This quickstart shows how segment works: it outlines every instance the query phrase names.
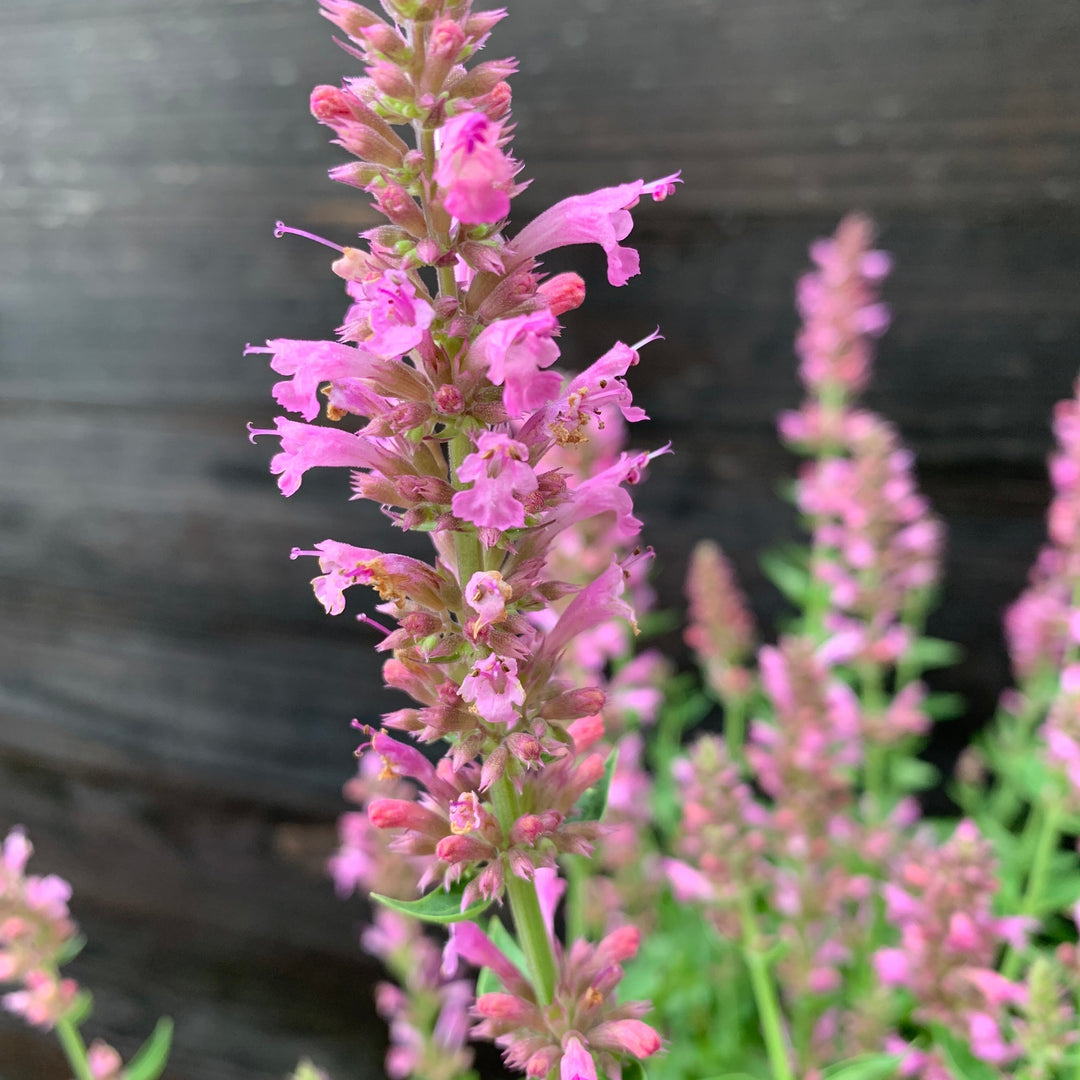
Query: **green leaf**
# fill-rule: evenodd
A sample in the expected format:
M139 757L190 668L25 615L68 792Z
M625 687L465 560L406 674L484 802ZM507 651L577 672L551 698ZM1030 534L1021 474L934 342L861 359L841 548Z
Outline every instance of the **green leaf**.
M1068 876L1054 877L1044 888L1039 898L1038 906L1032 914L1040 919L1050 914L1061 912L1071 908L1080 898L1080 876ZM1070 856L1069 863L1075 862L1074 856Z
M588 821L600 821L606 809L611 784L617 761L617 751L613 750L608 756L603 777L583 794L578 803L578 812L575 820Z
M959 1080L998 1080L1000 1075L997 1070L976 1058L966 1044L936 1023L932 1029L935 1043L941 1051L953 1075Z
M928 694L923 703L923 710L934 720L938 722L950 720L962 716L966 712L967 706L966 701L963 696L957 693L949 693L939 692Z
M167 1017L159 1020L153 1032L124 1070L125 1080L158 1080L166 1065L172 1042L173 1030L173 1021Z
M461 905L465 887L463 883L459 883L449 890L436 889L417 900L411 901L395 899L371 892L371 898L389 909L405 914L422 921L439 924L447 924L463 921L474 921L490 904L490 900L481 899L463 911Z
M921 791L932 787L940 780L940 772L936 767L929 763L916 758L908 758L900 757L890 763L890 771L891 777L897 788L906 793Z
M81 934L77 934L66 943L62 948L55 961L58 967L62 967L68 964L80 954L87 943L87 938Z
M930 670L952 666L959 663L964 657L964 650L957 644L943 639L928 637L917 638L909 648L909 654L923 670Z
M720 1074L706 1079L709 1080L760 1080L760 1078L756 1077L751 1074L743 1072L731 1072L733 1073Z
M899 1059L899 1055L883 1053L862 1055L830 1066L824 1070L823 1076L824 1080L883 1080L894 1075Z
M647 1080L647 1074L640 1060L632 1057L629 1061L622 1065L622 1080Z
M484 967L481 970L476 983L476 996L479 997L492 992L499 990L501 984L498 978L490 968Z
M781 551L768 551L761 556L759 564L766 578L790 601L797 606L803 606L810 591L811 579L807 570L793 560L792 556Z

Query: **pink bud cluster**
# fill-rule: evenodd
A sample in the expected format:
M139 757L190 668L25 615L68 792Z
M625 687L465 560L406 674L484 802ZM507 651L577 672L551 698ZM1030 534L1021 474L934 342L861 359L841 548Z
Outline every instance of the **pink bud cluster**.
M504 989L479 996L472 1011L477 1021L472 1033L502 1046L507 1066L538 1080L558 1068L560 1080L597 1080L600 1074L614 1075L621 1056L647 1057L660 1050L661 1042L655 1030L639 1019L648 1009L647 1003L618 1004L614 994L623 974L622 965L637 953L640 933L629 925L614 930L595 945L578 939L565 951L554 936L552 919L563 885L549 871L541 871L537 873L541 904L558 969L553 1003L544 1007L516 964L474 923L454 924L446 952L446 965L452 970L459 959L494 971Z
M773 708L774 722L753 721L746 756L762 789L775 802L780 819L775 824L796 843L842 825L841 813L851 805L855 770L862 760L860 700L848 686L835 677L807 639L792 636L781 641L778 647L763 646L758 655L762 686Z
M649 554L634 545L641 526L628 491L658 452L617 452L603 433L644 418L625 380L645 343L615 345L577 376L558 371L560 316L584 301L584 283L572 272L544 280L538 258L557 247L595 242L606 252L609 282L619 286L639 271L637 252L623 243L632 227L631 210L644 195L659 201L673 192L679 176L629 183L563 199L509 238L504 231L511 202L524 188L509 149L512 59L468 65L506 11L473 12L471 0L383 0L386 18L348 0L321 0L324 15L346 34L345 50L364 64L365 74L313 92L312 111L357 161L331 170L332 179L366 190L388 223L363 234L365 248L338 247L334 267L350 300L336 341L273 340L248 352L269 354L278 404L301 420L279 416L265 433L281 440L270 466L285 496L296 492L311 467L348 468L353 498L372 499L399 528L428 532L436 552L433 562L327 539L292 554L319 560L314 592L329 614L342 613L353 585L371 586L380 596L377 611L397 625L383 628L384 681L414 701L383 716L384 727L448 749L438 763L382 731L369 739L384 776L410 782L393 795L359 791L370 825L394 837L385 848L347 817L343 848L332 868L343 892L379 872L385 852L404 857L421 887L463 885L462 909L479 900L502 899L510 877L530 883L561 855L592 853L599 826L580 817L575 804L604 775L603 718L609 695L646 712L659 702L651 668L609 683L605 640L637 630L631 599L640 592ZM566 562L567 536L582 528L604 537L586 564ZM566 1029L559 1053L588 1055L583 1033ZM594 439L601 448L583 469L570 464ZM599 1055L620 1050L615 1037L591 1043ZM604 660L581 663L588 642Z
M41 877L24 873L33 848L21 829L13 829L0 846L0 982L14 983L21 987L4 995L0 1001L4 1008L36 1026L50 1028L73 1007L78 989L74 980L59 977L58 968L65 950L72 944L76 932L68 910L71 889L67 882L54 875Z
M854 403L869 378L873 339L883 334L889 322L887 308L877 300L877 286L891 268L888 255L871 247L873 228L867 219L854 215L843 220L832 238L814 243L810 253L818 269L800 281L798 299L804 322L798 345L808 398L800 411L780 416L780 435L799 450L815 455L800 468L795 501L812 528L811 588L828 593L812 634L827 638L828 662L855 666L864 680L883 685L888 669L897 666L920 630L930 592L939 580L944 529L917 488L913 457L890 424ZM913 681L885 712L875 704L864 711L862 735L871 744L882 746L925 731L930 723L921 706L925 691Z
M914 1017L921 1022L943 1024L969 1041L974 1055L992 1064L1006 1064L1020 1053L1002 1034L1009 1008L1024 1003L1026 992L1022 984L1010 981L994 969L1001 946L1021 947L1031 922L1023 917L997 917L992 909L999 884L991 846L971 821L963 821L943 846L917 840L903 856L885 893L888 920L900 930L900 947L880 950L874 958L878 976L885 985L909 988L917 1002Z
M756 638L755 624L728 560L717 544L703 540L697 544L692 553L686 581L686 594L689 602L688 625L684 635L687 644L694 650L710 687L721 700L745 696L752 684L752 679L744 664L753 651Z
M664 859L664 869L678 901L704 904L723 936L739 939L739 898L770 880L771 870L765 859L771 815L756 800L750 786L741 780L738 767L731 761L722 742L714 736L703 736L694 743L689 757L676 763L675 776L682 793L682 821L676 848L679 859Z
M380 982L375 989L377 1010L389 1026L390 1044L385 1063L387 1077L394 1080L416 1077L426 1080L456 1080L467 1073L474 1057L467 1043L469 1027L469 1007L476 991L471 980L446 978L441 971L441 951L415 921L394 911L376 910L373 924L366 929L361 939L368 952L382 960L398 982Z
M1042 550L1031 572L1028 588L1009 609L1005 617L1005 629L1014 672L1022 683L1038 675L1056 672L1080 643L1080 607L1077 603L1077 591L1080 586L1080 385L1078 381L1075 397L1058 403L1055 407L1053 424L1056 446L1048 461L1054 494L1048 514L1049 543Z
M800 278L795 299L804 324L796 342L801 377L808 390L824 401L859 394L869 380L873 356L871 340L882 335L891 321L888 307L877 300L877 286L891 271L891 260L887 252L871 249L874 233L872 221L856 213L843 219L833 237L816 240L809 250L815 269Z
M830 589L831 612L828 624L838 659L860 659L880 664L894 664L910 643L910 634L899 620L911 597L935 585L939 574L944 529L915 485L912 454L903 448L894 428L870 412L856 411L847 414L842 426L844 454L805 464L800 474L797 499L799 509L815 523L815 542L829 554L816 565L816 574Z
M1047 762L1066 779L1067 804L1074 810L1080 810L1080 663L1071 663L1062 670L1058 692L1050 708L1042 732L1046 748L1045 754Z

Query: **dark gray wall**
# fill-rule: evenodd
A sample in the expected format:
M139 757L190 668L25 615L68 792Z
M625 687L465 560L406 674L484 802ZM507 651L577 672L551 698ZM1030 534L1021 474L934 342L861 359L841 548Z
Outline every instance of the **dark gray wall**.
M266 365L240 355L245 340L327 335L343 309L323 248L270 236L276 217L343 240L374 221L361 196L327 182L323 170L340 159L305 108L309 86L355 71L309 3L292 0L2 0L0 25L0 828L18 820L32 828L45 866L70 876L92 944L76 972L99 991L100 1028L128 1050L162 1010L179 1017L174 1080L279 1077L306 1047L344 1078L377 1073L381 1033L369 1018L371 966L358 957L353 930L361 908L336 903L319 873L354 743L347 721L381 708L369 639L351 623L323 617L288 549L330 537L379 546L390 534L371 507L346 503L342 479L311 474L295 499L282 500L265 470L272 447L248 445L242 425L273 416ZM949 607L936 628L968 646L969 662L949 683L971 694L976 721L1005 679L996 625L1041 536L1048 406L1068 391L1080 357L1080 9L1069 0L513 0L490 55L517 54L518 150L535 182L517 205L518 222L564 194L682 167L686 183L675 199L639 214L644 274L622 291L607 288L596 252L561 254L557 266L588 270L587 307L566 318L565 353L572 364L661 324L666 335L635 370L637 392L655 419L638 443L676 442L639 494L666 604L676 605L688 545L708 534L730 546L763 612L777 608L753 567L757 548L790 536L792 521L772 493L791 465L772 439L772 414L794 402L791 293L809 242L853 206L875 213L898 266L888 291L898 317L883 346L873 404L895 418L919 452L924 483L951 527ZM63 1075L45 1040L0 1019L0 1077Z

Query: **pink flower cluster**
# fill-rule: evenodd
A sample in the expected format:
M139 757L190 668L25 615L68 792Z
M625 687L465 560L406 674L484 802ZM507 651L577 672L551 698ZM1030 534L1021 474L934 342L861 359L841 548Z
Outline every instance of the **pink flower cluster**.
M3 1007L39 1027L50 1028L73 1007L78 989L74 980L59 977L58 967L64 952L74 939L76 930L67 910L72 888L55 874L41 877L24 873L33 848L20 829L9 832L0 849L0 982L17 983L21 987L2 996Z
M902 446L894 428L870 412L852 410L838 427L844 454L806 463L800 473L797 499L800 510L814 522L815 542L829 554L816 565L817 577L829 587L832 612L828 624L838 658L842 649L848 659L855 657L881 664L895 663L910 643L910 634L899 621L911 599L934 585L938 579L943 535L942 523L931 514L927 500L918 491L913 472L913 455Z
M876 298L876 287L891 271L891 259L886 252L871 249L874 233L872 222L860 215L850 215L842 221L833 237L817 240L809 250L816 269L800 278L795 299L804 324L795 344L800 360L800 376L807 387L826 405L862 391L869 379L873 355L870 340L884 333L890 322L890 310Z
M877 299L876 286L889 272L889 256L870 247L874 232L867 218L845 217L833 238L815 243L810 252L819 269L801 280L797 297L804 322L798 345L808 397L801 410L780 416L780 435L803 452L815 455L800 468L795 501L812 528L811 589L827 591L827 602L808 614L807 631L826 644L829 663L855 666L864 680L883 685L888 670L899 665L921 627L930 595L939 578L944 532L914 480L914 459L890 424L854 403L869 378L873 340L888 326L888 311ZM914 681L885 713L872 704L864 712L862 733L869 743L881 746L924 732L930 723L921 706L925 691Z
M711 541L701 541L693 549L686 580L686 594L689 602L688 625L684 635L686 643L693 649L711 689L722 700L745 696L752 684L752 678L743 665L753 652L756 638L755 624L727 559L719 547Z
M676 762L675 777L681 788L682 822L676 849L681 859L666 858L663 867L679 902L703 903L722 934L735 940L741 936L739 900L768 881L772 873L764 858L771 818L767 810L756 801L751 787L741 779L738 767L731 761L722 742L714 736L704 736L695 741L688 758Z
M1015 675L1022 685L1040 675L1048 675L1060 669L1068 654L1074 654L1080 641L1080 608L1076 603L1077 588L1080 583L1080 385L1078 381L1076 397L1056 403L1053 424L1056 446L1049 463L1054 495L1048 514L1049 543L1042 550L1031 572L1028 588L1014 603L1005 615L1005 630Z
M584 301L584 282L573 272L545 280L538 259L556 247L595 242L607 253L609 281L620 286L639 271L637 252L623 243L632 227L631 209L646 195L658 201L673 193L678 176L633 182L563 199L509 238L504 232L520 169L509 153L512 59L468 65L506 11L473 12L470 0L384 1L387 18L348 0L322 0L323 14L345 33L345 50L363 63L366 74L312 93L312 112L358 160L330 171L333 179L368 191L387 223L364 233L365 248L331 244L349 302L336 341L271 340L249 353L265 353L283 380L273 388L277 402L301 420L278 416L273 428L250 431L281 440L270 466L285 496L296 492L311 467L348 468L352 497L374 500L397 527L428 532L436 552L433 562L326 539L292 555L319 559L314 592L329 614L343 613L351 586L366 585L378 592L377 610L396 625L383 627L384 681L414 701L383 716L383 726L427 744L448 744L439 762L381 730L362 749L382 761L380 776L406 785L388 794L357 790L370 824L394 839L384 846L350 815L333 871L343 893L368 882L389 854L400 857L420 889L460 887L463 907L508 895L516 922L521 888L564 854L590 854L600 827L579 814L579 798L605 775L605 755L598 750L614 700L643 719L657 706L656 666L639 660L636 673L607 681L606 661L625 652L649 554L633 545L641 527L628 491L657 453L615 451L605 433L644 418L625 380L651 336L633 346L619 342L576 376L559 372L559 316ZM617 1024L591 1042L585 1039L586 1013L578 1009L559 1049L586 1071L587 1045L598 1054L637 1053L645 1043ZM585 565L566 560L568 537L582 528L604 538ZM534 985L534 1005L546 1006L551 989ZM532 954L544 950L532 926Z
M554 935L553 917L563 886L550 871L540 871L537 875L541 906L558 970L553 1002L545 1007L517 965L474 923L454 924L446 952L446 965L452 972L459 958L494 971L504 990L480 995L472 1011L478 1022L472 1032L503 1047L507 1065L537 1080L559 1069L560 1080L598 1080L598 1069L609 1076L617 1073L619 1056L647 1057L660 1050L660 1037L639 1018L649 1009L647 1003L617 1004L614 992L623 975L622 965L638 952L639 932L630 925L616 929L594 945L578 939L565 951Z
M991 846L971 821L963 821L943 846L917 841L905 852L891 882L885 886L887 917L900 931L901 946L879 950L874 959L878 975L884 984L909 988L917 1003L914 1017L921 1022L943 1024L969 1041L974 1055L993 1064L1006 1064L1020 1053L1003 1038L1002 1030L1009 1008L1024 1003L1026 988L996 972L996 958L1003 944L1021 947L1032 922L1022 917L997 917L992 910L999 884Z

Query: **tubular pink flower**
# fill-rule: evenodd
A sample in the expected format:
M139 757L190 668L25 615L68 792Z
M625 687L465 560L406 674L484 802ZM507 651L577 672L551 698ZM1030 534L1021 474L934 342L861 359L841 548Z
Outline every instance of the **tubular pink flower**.
M617 1053L629 1053L639 1058L649 1057L661 1049L661 1038L654 1029L640 1020L626 1019L599 1024L589 1032L590 1045Z
M560 1080L597 1080L596 1067L592 1057L576 1036L571 1036L566 1042L560 1068Z
M488 722L514 726L520 718L517 710L525 703L525 693L518 676L518 666L516 660L492 654L476 663L462 682L460 691L462 699L474 705L478 713Z
M559 358L559 349L552 337L558 330L557 320L548 309L516 317L498 320L481 331L470 349L486 366L488 377L493 384L504 386L503 405L510 416L516 418L540 408L558 396L563 378L556 372L541 372Z
M369 353L388 359L401 357L420 344L434 317L434 310L427 301L417 296L416 286L404 271L386 270L380 275L349 283L348 290L356 302L346 314L342 331L348 340L357 340Z
M585 243L598 243L607 254L608 281L615 286L621 286L639 272L639 256L636 250L619 244L631 231L633 223L629 210L647 193L658 201L673 192L675 183L682 182L677 173L649 183L640 180L584 195L572 196L546 210L521 230L511 242L512 251L519 260L530 259L560 247Z
M487 431L478 436L476 452L467 455L458 471L459 478L473 483L471 489L455 493L452 503L453 513L479 526L502 531L525 526L525 508L521 497L530 495L538 489L538 480L528 461L528 448L505 434Z
M274 435L281 439L282 451L272 458L270 468L271 473L280 477L278 484L284 496L290 496L298 490L304 473L313 467L348 467L362 469L381 469L386 467L390 457L373 439L334 428L310 425L277 416L274 429L257 429L249 424L249 436L252 441L260 435Z
M443 204L447 212L466 224L478 224L495 222L506 216L510 208L510 192L515 171L513 163L500 148L502 133L501 125L491 120L481 112L466 112L449 120L439 131L440 143L434 177L442 192Z
M513 590L498 571L479 571L470 578L464 594L466 601L479 617L473 622L474 634L477 629L502 621L506 613L506 605L513 596Z
M377 590L381 598L400 604L413 600L435 610L441 610L443 606L442 592L443 584L437 572L426 564L407 556L381 553L372 549L362 548L326 539L310 551L294 548L290 557L314 556L319 558L322 575L313 579L312 584L316 596L329 614L339 614L345 609L344 590L356 584L367 585Z
M367 373L370 357L361 350L334 342L277 339L266 342L267 348L248 346L244 354L270 353L273 357L270 366L275 372L293 377L274 385L273 392L275 399L282 408L302 415L307 422L315 419L320 410L317 394L320 384L350 378L362 377Z

